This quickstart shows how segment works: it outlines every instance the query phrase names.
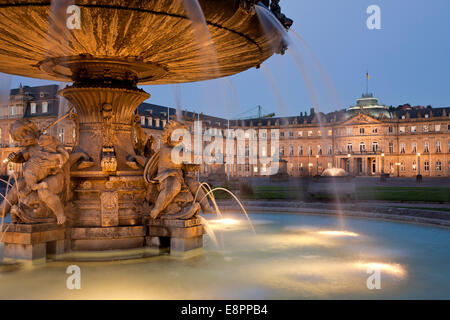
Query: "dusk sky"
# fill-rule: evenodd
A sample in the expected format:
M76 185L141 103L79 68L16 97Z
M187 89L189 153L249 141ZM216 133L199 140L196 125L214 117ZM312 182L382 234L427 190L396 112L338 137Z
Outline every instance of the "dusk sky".
M305 64L309 79L320 110L326 112L344 108L355 104L355 100L365 91L365 74L368 69L370 76L370 90L379 98L381 103L394 106L405 103L416 105L450 106L450 0L340 0L318 0L312 1L282 0L281 5L284 13L295 21L292 28L307 42L314 53L298 40L294 41ZM229 118L256 116L256 110L242 115L240 114L261 104L264 113L274 112L278 115L297 115L312 108L312 100L306 86L305 79L291 55L287 53L283 56L277 54L271 58L259 69L252 69L224 80L218 80L180 85L178 90L171 85L149 86L143 88L153 96L148 102L169 106L176 106L174 92L181 91L180 98L183 109ZM365 24L369 15L365 10L371 5L378 5L381 9L381 30L369 30ZM13 76L11 87L18 87L19 83L32 86L51 82ZM321 64L327 75L318 67L317 60Z

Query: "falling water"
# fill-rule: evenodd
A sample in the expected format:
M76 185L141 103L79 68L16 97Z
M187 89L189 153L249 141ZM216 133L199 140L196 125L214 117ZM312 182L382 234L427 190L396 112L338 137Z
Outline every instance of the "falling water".
M303 46L309 53L314 63L318 69L319 71L321 76L325 83L329 93L331 94L333 102L335 106L339 106L342 105L340 101L340 99L336 89L333 83L328 74L315 54L313 50L309 44L296 32L290 28L289 32L293 34L294 36Z
M273 94L276 98L276 99L280 113L286 115L287 113L286 105L285 105L284 101L280 92L280 89L275 79L275 78L269 68L262 64L261 67L262 70L264 75L265 75L267 80L269 81L271 85L269 86Z
M7 107L9 103L10 95L10 91L12 79L12 76L7 74L1 73L0 74L0 103L1 111L6 113L8 112L8 108ZM8 114L1 114L0 112L0 116L5 116Z
M207 234L211 239L218 249L220 246L214 231L210 226L209 223L204 217L200 216L199 217L200 221L204 228ZM223 249L223 244L222 247Z
M210 194L211 194L215 191L220 191L218 190L224 191L230 194L237 202L241 208L241 209L245 215L254 234L256 234L256 232L249 216L246 210L242 204L242 203L237 197L234 193L227 189L226 188L218 187L219 188L215 188L209 191L205 196L206 197ZM203 200L202 198L201 202Z
M270 44L276 53L279 49L279 43L282 42L289 44L289 48L288 52L294 60L303 76L305 83L309 93L321 132L321 138L325 143L325 132L322 118L320 112L320 106L318 102L317 95L312 84L311 78L308 72L302 56L300 52L291 39L287 31L281 23L275 18L271 12L262 6L256 5L255 8L256 12L266 34L269 39L273 39ZM338 196L337 187L335 180L332 180L334 194L340 219L341 228L343 227L342 210L340 200ZM319 68L326 79L328 78L323 68L317 58L316 58ZM302 39L301 37L297 35L299 40L305 43L307 48L309 47ZM274 32L280 36L278 37L273 37ZM315 56L310 49L310 51L315 58Z
M181 88L179 84L175 84L171 87L173 88L174 100L176 108L176 116L178 121L181 121L182 119L182 105L181 92Z
M191 25L194 35L195 39L199 46L199 50L201 57L201 61L204 61L204 69L206 69L201 72L211 72L211 67L214 73L218 70L219 64L218 64L216 51L210 34L207 22L201 7L198 0L183 0L185 9L188 17L191 21ZM218 74L213 77L215 78L218 77Z
M43 46L47 52L47 56L50 57L54 56L56 54L63 55L67 55L66 48L70 47L69 46L69 39L71 36L71 31L67 27L67 8L70 6L75 4L75 0L52 0L50 7L50 12L48 24L47 38Z

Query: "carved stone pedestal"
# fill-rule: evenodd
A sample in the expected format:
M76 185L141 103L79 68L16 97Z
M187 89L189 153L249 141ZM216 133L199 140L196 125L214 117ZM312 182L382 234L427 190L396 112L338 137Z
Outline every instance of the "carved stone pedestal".
M71 235L71 249L74 251L98 251L119 250L137 248L142 248L147 231L147 226L122 226L120 227L109 227L73 228Z
M63 227L53 223L44 223L40 224L4 224L0 237L4 236L3 240L5 245L4 250L4 257L16 260L22 260L36 262L45 262L48 257L51 258L65 253L66 249L66 229Z
M168 252L174 256L185 256L186 253L192 253L198 249L203 248L203 235L205 234L203 226L199 218L193 218L186 220L179 220L159 219L155 220L151 219L149 222L149 235L146 239L146 245L151 248L157 250L161 253Z

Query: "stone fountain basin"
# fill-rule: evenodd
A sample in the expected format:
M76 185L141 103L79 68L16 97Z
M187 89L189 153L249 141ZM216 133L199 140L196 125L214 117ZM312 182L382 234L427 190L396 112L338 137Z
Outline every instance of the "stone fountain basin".
M64 0L52 5L50 1L13 0L0 2L0 72L49 80L70 82L72 75L71 64L76 59L87 60L113 61L136 73L141 84L157 84L180 83L204 80L236 74L260 64L274 54L256 15L240 8L238 0L198 0L204 12L218 61L211 58L211 54L199 45L198 37L193 30L191 21L187 16L182 0L135 1L113 0L81 0L75 1L80 10L81 29L68 29L67 24L68 15L66 9L75 2Z

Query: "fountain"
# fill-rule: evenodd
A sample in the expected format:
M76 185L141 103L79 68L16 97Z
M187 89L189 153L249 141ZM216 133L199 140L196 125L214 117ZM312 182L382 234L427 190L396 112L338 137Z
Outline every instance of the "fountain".
M182 121L170 121L164 130L162 148L148 158L143 150L132 143L133 131L140 131L134 113L139 104L151 96L138 88L138 84L173 84L212 79L232 75L259 65L275 53L283 53L287 45L274 29L271 33L263 29L255 13L256 0L202 0L198 1L164 0L157 1L85 0L55 2L14 0L0 2L0 71L9 74L72 83L59 93L75 107L70 116L77 122L77 145L69 154L58 141L42 133L28 120L19 120L12 126L11 136L24 147L22 152L8 156L8 161L24 163L24 173L3 203L3 211L11 214L12 222L1 226L5 257L37 261L45 260L47 256L77 258L79 253L91 252L90 259L95 259L102 252L111 252L113 258L145 255L145 249L170 250L171 254L182 253L202 247L204 230L198 213L212 210L194 177L198 165L175 165L170 158L170 152L178 141L171 141L171 132L184 126ZM272 14L288 29L293 22L282 14L277 0L271 3ZM214 59L205 59L204 47L214 47ZM209 31L209 36L199 35L201 29ZM199 6L203 10L204 20L198 13ZM199 202L192 195L198 192ZM151 140L140 145L152 144ZM267 0L260 5L269 5Z

